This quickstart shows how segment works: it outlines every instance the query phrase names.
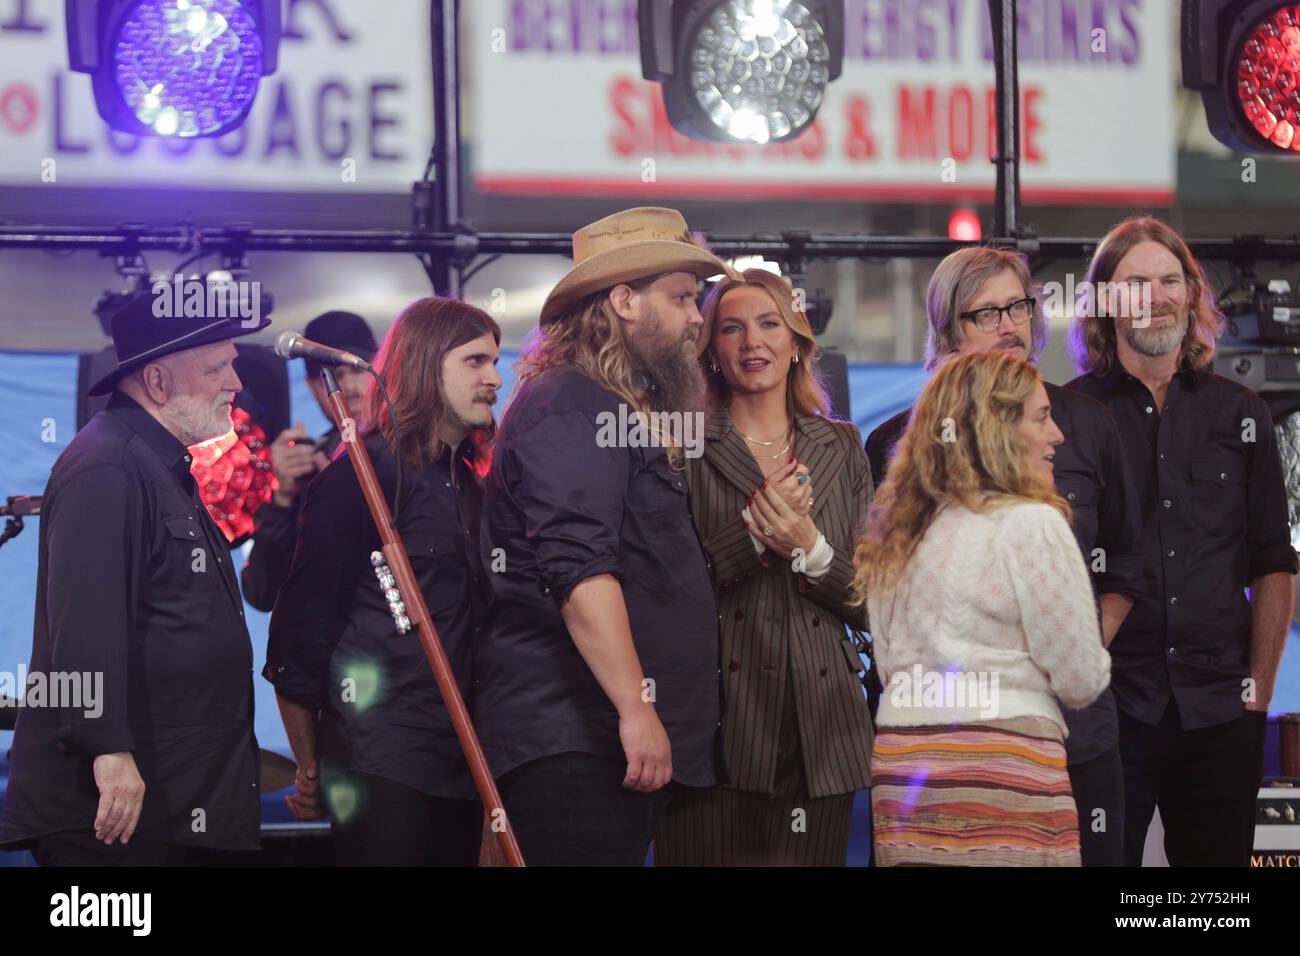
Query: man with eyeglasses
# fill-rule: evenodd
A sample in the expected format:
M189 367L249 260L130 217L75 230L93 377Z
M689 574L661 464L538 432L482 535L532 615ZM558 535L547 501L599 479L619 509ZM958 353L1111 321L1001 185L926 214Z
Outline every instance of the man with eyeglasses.
M1054 453L1053 467L1057 489L1072 507L1072 527L1099 600L1103 637L1108 646L1143 587L1143 573L1137 550L1138 502L1125 468L1119 433L1104 405L1079 393L1046 383L1052 417L1066 438ZM944 258L931 278L926 295L928 338L925 368L930 371L954 354L1002 349L1034 362L1048 340L1047 320L1038 309L1026 260L1015 251L969 246ZM1078 810L1083 866L1123 865L1124 805L1116 704L1109 688L1094 703L1080 710L1063 709L1068 731L1066 745L1069 774ZM877 487L884 481L890 455L908 424L909 408L872 431L865 446Z

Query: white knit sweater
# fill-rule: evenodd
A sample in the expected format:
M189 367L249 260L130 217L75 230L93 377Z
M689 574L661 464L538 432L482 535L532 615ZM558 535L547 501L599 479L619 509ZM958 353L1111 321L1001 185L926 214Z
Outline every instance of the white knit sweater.
M877 716L880 727L979 722L1023 716L1043 716L1065 728L1057 700L1073 709L1093 702L1109 683L1110 657L1103 645L1092 589L1079 548L1064 517L1046 503L1023 501L979 513L954 504L937 514L892 592L868 600L874 651L885 687Z

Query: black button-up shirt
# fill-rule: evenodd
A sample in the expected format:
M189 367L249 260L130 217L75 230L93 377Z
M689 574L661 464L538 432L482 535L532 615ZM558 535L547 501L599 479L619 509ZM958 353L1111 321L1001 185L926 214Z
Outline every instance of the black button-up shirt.
M1053 418L1066 439L1054 452L1054 484L1072 508L1071 526L1097 594L1114 593L1137 599L1143 592L1142 565L1136 541L1140 520L1135 490L1128 479L1119 432L1106 407L1076 391L1045 383ZM1067 758L1071 766L1083 763L1118 745L1118 725L1114 695L1109 687L1090 706L1077 710L1062 708L1068 731ZM893 417L871 433L866 446L873 473L883 477L894 448L907 425L910 410Z
M168 842L223 849L257 849L260 819L257 750L253 729L252 649L227 542L200 500L186 447L134 401L119 393L74 438L55 464L43 498L31 673L102 674L101 713L87 715L84 706L29 706L21 712L14 739L0 840L11 846L51 832L92 828L99 801L92 770L95 755L131 751L146 787L137 835Z
M499 430L486 490L481 549L492 597L491 621L478 650L475 722L497 777L531 760L570 751L622 758L617 712L584 661L566 628L559 608L572 589L586 578L610 573L621 582L634 644L646 678L654 681L655 708L671 742L674 780L693 787L716 783L717 733L721 714L717 612L708 569L688 508L685 474L670 468L662 447L602 447L600 414L607 411L617 423L621 399L574 369L556 369L526 385L510 404Z
M1112 593L1138 600L1143 592L1143 576L1137 541L1140 518L1136 494L1127 473L1118 429L1103 405L1077 392L1046 383L1053 418L1066 440L1055 450L1053 474L1057 490L1071 507L1071 526L1097 595ZM1118 745L1118 723L1114 693L1109 685L1092 705L1076 710L1062 709L1067 727L1067 761L1074 766L1092 759Z
M415 629L399 634L369 557L382 544L347 452L324 469L307 487L293 564L272 611L265 677L275 685L277 694L321 713L318 741L323 777L348 770L381 776L433 796L471 798L476 793L449 715ZM468 441L453 455L449 450L423 470L405 466L398 530L461 692L469 700L474 634L484 615L476 541L481 493L477 479L464 456ZM396 486L396 459L380 432L370 432L363 440L390 508Z
M273 608L276 597L288 574L296 546L302 501L306 482L305 478L289 505L283 506L269 500L256 511L253 544L240 575L246 601L256 609L269 612ZM320 439L316 448L329 458L339 443L339 431L335 428Z
M1138 543L1145 576L1144 597L1136 603L1112 644L1112 681L1120 708L1136 720L1156 725L1173 697L1185 729L1196 729L1236 720L1243 712L1246 679L1250 677L1251 613L1245 590L1255 578L1275 572L1296 573L1297 561L1290 542L1284 485L1279 454L1266 402L1249 389L1204 370L1182 370L1172 378L1163 410L1158 408L1150 391L1116 361L1106 376L1084 375L1067 385L1106 404L1119 430L1144 521Z

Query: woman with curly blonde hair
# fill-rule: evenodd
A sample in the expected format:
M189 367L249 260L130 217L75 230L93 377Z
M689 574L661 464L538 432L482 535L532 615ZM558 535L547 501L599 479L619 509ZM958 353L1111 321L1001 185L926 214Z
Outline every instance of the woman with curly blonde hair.
M855 549L855 590L866 595L877 665L885 683L872 759L874 855L878 865L1080 865L1077 815L1066 767L1063 720L1058 702L1075 709L1093 701L1107 686L1110 671L1087 571L1068 523L1069 508L1053 489L1052 458L1063 437L1051 418L1051 406L1037 369L1014 355L983 351L947 359L925 387L869 516L867 531Z

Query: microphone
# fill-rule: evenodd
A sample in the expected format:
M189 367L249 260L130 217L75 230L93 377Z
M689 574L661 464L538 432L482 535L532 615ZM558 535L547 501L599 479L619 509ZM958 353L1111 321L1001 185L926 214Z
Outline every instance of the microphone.
M278 336L274 349L277 355L286 360L301 357L324 365L333 366L343 365L365 371L373 371L371 364L358 356L345 350L337 349L312 341L293 331L285 331Z

